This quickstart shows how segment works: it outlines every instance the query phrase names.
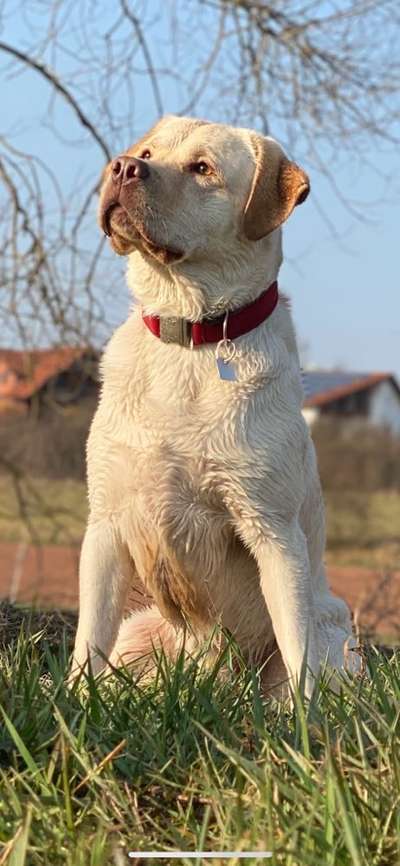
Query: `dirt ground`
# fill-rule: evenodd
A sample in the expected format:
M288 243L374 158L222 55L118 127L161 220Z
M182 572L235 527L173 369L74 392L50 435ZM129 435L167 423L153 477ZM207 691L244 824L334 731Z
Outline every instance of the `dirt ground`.
M37 547L24 543L0 543L0 598L16 602L34 603L39 607L75 610L78 605L78 574L79 548L54 545ZM387 574L375 569L330 566L327 573L334 592L346 599L363 634L371 634L385 640L400 640L400 570ZM139 588L132 592L132 608L143 603L143 591Z

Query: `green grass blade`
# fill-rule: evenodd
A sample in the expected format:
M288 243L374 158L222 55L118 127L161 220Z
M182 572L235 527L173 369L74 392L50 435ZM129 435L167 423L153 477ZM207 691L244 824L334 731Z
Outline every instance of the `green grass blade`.
M7 729L19 753L25 762L25 763L29 771L38 776L41 777L41 772L33 757L23 741L13 723L6 713L3 707L0 707Z
M21 831L18 835L12 849L11 854L8 860L8 866L25 866L27 859L29 834L32 816L32 807L28 805L24 822L23 823Z

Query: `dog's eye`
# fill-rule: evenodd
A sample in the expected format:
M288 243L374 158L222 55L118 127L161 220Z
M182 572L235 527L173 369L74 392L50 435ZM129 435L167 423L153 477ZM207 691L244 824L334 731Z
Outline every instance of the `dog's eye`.
M198 161L200 162L195 162L190 165L190 171L194 173L203 175L207 175L211 174L211 169L209 165L204 161Z
M151 154L149 149L145 149L141 155L140 158L145 160L151 158Z

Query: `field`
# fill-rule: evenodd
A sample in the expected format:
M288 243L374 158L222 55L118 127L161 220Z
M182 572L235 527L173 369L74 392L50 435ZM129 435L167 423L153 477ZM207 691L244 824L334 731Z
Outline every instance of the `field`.
M400 861L400 765L399 760L400 652L368 650L369 677L342 680L340 693L334 695L323 678L311 705L296 694L293 707L260 697L257 672L244 669L234 647L230 647L211 670L202 657L172 666L161 657L153 680L145 682L122 670L110 680L89 681L71 693L64 684L76 621L73 614L36 613L3 603L0 607L0 632L4 646L0 654L0 713L3 723L0 735L0 866L122 866L136 860L127 857L130 850L269 851L272 857L246 860L288 866L396 866ZM27 479L0 479L0 541L29 541L45 545L79 545L86 518L86 495L83 483ZM399 567L400 496L394 493L354 494L328 496L328 561L352 569L364 565L390 571ZM228 861L200 859L176 862L239 864L238 857ZM149 859L137 860L141 864L156 862Z
M400 861L400 770L398 746L400 686L400 653L390 657L370 651L371 679L343 680L340 694L334 695L323 682L311 704L305 705L297 694L293 710L269 698L263 705L255 672L245 672L231 646L211 670L201 657L172 667L161 657L154 680L142 683L123 670L110 681L89 681L71 693L64 684L71 633L69 622L48 617L25 622L26 632L19 633L21 615L8 611L7 649L1 654L1 750L0 863L16 866L121 866L135 861L127 857L130 850L271 851L271 859L245 861L302 866L394 866ZM202 859L203 864L225 861Z
M328 562L338 565L376 567L385 570L398 569L400 565L400 494L394 490L368 493L348 492L344 494L330 492L326 494L328 541Z
M77 481L30 478L13 479L9 476L0 475L0 541L19 541L23 539L43 544L79 545L84 529L87 509L85 484ZM328 536L328 562L340 565L376 567L386 570L400 568L400 494L393 491L366 493L353 492L340 494L333 492L326 493Z
M87 510L86 489L82 482L71 480L52 480L45 478L18 477L9 475L0 475L0 541L15 541L28 540L38 544L79 544L84 531Z
M390 657L370 651L371 680L343 681L341 695L335 695L323 684L313 703L305 706L298 695L294 709L260 697L256 672L245 672L232 647L211 671L200 658L173 668L162 658L154 681L140 682L122 671L110 682L93 682L71 694L64 684L75 621L73 616L31 613L3 604L0 621L4 644L0 666L2 730L0 737L1 774L0 783L0 863L12 866L120 866L131 861L128 850L270 850L273 857L262 861L291 866L393 866L400 861L400 770L398 750L400 681L400 650ZM86 490L80 482L0 478L0 540L14 542L24 540L45 545L79 545L86 519ZM393 493L353 494L327 496L329 538L327 560L335 565L394 569L399 561L400 496Z

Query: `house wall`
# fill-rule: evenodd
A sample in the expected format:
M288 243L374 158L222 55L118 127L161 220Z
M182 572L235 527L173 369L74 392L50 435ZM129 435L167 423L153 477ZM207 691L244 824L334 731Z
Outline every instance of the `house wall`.
M368 419L373 423L388 427L394 434L400 435L400 397L395 389L388 381L383 381L370 392Z
M15 388L18 384L18 376L4 361L0 359L0 414L12 412L16 412L20 413L26 410L26 403L15 398L13 394Z
M304 407L302 411L303 416L308 426L311 428L318 418L320 414L319 409L315 407Z
M16 386L18 382L18 377L14 370L10 369L8 365L4 361L0 360L0 399L5 398L9 398Z
M368 392L365 390L357 392L356 391L341 397L324 404L320 408L321 414L326 415L334 415L346 418L356 417L360 419L364 418L367 419L369 412L369 405Z

